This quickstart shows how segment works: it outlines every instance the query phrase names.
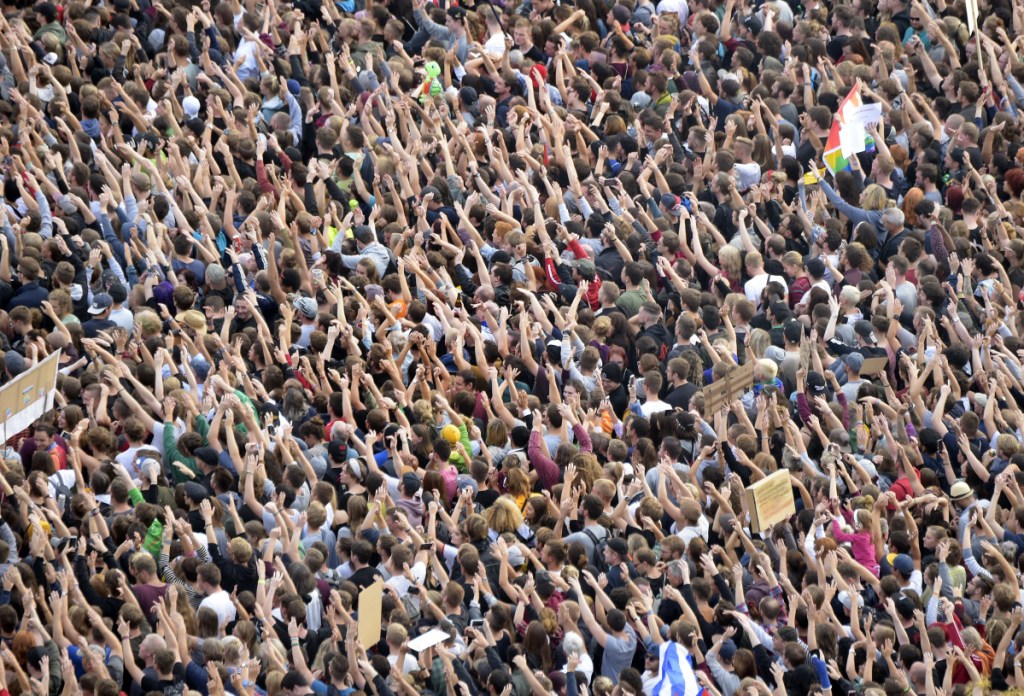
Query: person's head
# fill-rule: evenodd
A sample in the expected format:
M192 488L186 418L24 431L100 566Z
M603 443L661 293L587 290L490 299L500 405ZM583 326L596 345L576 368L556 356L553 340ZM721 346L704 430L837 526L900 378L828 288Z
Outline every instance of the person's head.
M206 563L201 565L197 569L197 578L196 587L204 594L208 596L220 590L221 578L221 572L219 567L213 563Z

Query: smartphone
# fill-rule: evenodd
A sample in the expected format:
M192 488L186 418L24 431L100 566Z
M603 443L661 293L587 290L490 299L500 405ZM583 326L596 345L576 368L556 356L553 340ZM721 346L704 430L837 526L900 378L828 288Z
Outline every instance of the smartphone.
M469 626L473 628L478 628L482 627L483 623L483 619L474 619L470 621Z
M434 545L431 543L422 543L419 548L421 551L428 550L432 549Z
M419 588L415 586L410 586L408 590L409 593L414 595L418 595L419 593Z

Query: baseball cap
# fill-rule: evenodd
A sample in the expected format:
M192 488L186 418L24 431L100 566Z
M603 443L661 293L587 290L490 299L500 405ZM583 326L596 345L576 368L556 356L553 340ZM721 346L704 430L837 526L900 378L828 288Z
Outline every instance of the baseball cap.
M759 34L763 29L763 21L756 15L749 15L742 20L742 24L755 35Z
M626 540L619 538L614 538L609 540L608 539L606 546L621 557L625 557L628 553L628 546Z
M914 570L914 565L912 557L907 554L898 554L894 559L892 563L893 568L905 576L910 576Z
M186 117L189 118L195 118L199 113L201 106L199 99L194 96L188 95L182 101L182 107Z
M89 314L96 315L103 313L107 309L111 307L113 303L111 296L106 293L100 293L94 296L93 304L88 309Z
M825 378L821 373L813 371L808 373L806 381L806 388L812 393L816 395L824 394L827 390Z
M112 302L119 304L124 302L127 300L128 294L127 289L120 283L115 283L109 287L109 294L112 298Z
M332 440L327 447L328 454L333 463L342 463L347 459L348 449L346 444L336 440Z
M780 363L784 361L786 357L786 352L777 346L772 345L765 349L764 356L767 359L771 360L776 363Z
M184 495L189 498L198 503L204 500L208 497L208 491L203 485L193 481L189 481L184 484L183 491Z
M294 308L307 318L312 319L316 317L318 312L318 307L316 301L307 297L298 297L293 302Z
M864 360L863 354L856 352L845 355L845 360L846 365L851 371L859 373L863 366Z
M196 459L201 461L209 466L217 466L219 462L219 455L212 447L200 447L193 452Z
M410 472L403 475L402 478L402 486L405 493L411 496L416 494L420 490L421 484L419 477L415 474Z
M876 340L874 334L874 328L870 321L864 320L863 319L857 321L854 325L854 330L857 335L868 340L868 341L875 344Z
M8 350L4 355L4 365L8 372L13 376L20 374L27 369L27 364L25 358L20 354L13 350Z
M613 382L621 383L623 379L623 371L621 366L617 363L608 363L602 370L602 376L607 379Z
M722 644L719 650L719 657L730 662L737 651L736 643L731 639L726 639Z
M641 110L647 107L651 102L651 97L646 92L638 91L633 94L630 100L630 102L634 109Z
M804 332L802 324L798 320L793 320L786 323L783 328L783 332L785 340L793 344L799 344Z

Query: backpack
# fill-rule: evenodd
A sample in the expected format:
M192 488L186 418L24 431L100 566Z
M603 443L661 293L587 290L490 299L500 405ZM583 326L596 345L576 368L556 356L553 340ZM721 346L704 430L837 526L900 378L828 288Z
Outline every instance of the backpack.
M590 529L584 529L583 532L591 541L594 547L593 556L590 560L592 565L594 566L598 574L608 571L608 566L605 560L605 556L604 552L609 538L608 533L605 534L604 538L599 540L595 534Z

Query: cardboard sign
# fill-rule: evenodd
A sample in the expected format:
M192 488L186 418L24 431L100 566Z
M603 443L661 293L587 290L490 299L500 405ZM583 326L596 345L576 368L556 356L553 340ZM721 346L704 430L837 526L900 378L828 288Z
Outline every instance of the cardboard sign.
M888 357L884 356L865 358L859 374L862 376L868 376L876 374L887 368L888 364Z
M361 591L358 598L358 637L361 645L368 650L380 641L382 624L382 605L384 582L379 579L374 584Z
M745 488L746 503L750 518L750 527L752 532L759 533L774 524L787 519L796 512L792 485L789 470L781 469Z
M59 367L60 351L56 351L28 370L14 378L0 390L0 421L3 425L3 442L26 428L53 408L53 400L56 378Z
M710 422L714 416L723 406L736 400L753 386L753 363L749 361L742 366L736 368L723 378L705 386L702 391L705 400L704 419Z

